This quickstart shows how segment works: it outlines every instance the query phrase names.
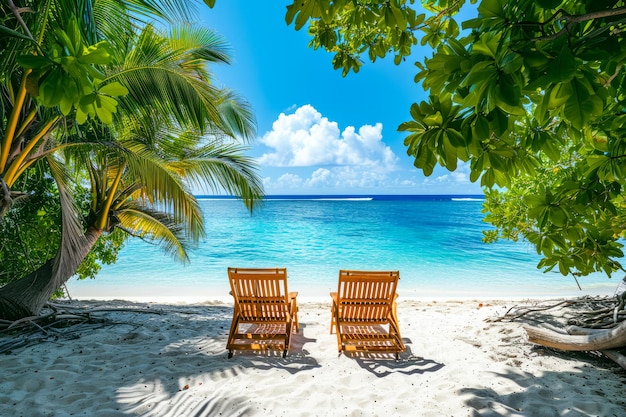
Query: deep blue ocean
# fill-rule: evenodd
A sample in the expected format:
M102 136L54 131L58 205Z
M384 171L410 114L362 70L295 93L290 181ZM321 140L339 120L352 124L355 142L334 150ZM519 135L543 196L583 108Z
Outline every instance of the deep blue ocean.
M335 288L339 269L400 270L399 294L408 297L457 298L516 298L595 294L612 294L622 277L600 275L580 278L581 291L572 277L565 277L556 272L545 273L536 268L539 257L528 243L503 241L493 244L482 243L482 231L492 227L482 221L482 196L427 195L422 196L267 196L260 208L250 214L241 201L230 198L200 197L200 203L205 216L206 236L190 253L190 262L184 265L171 259L157 247L136 239L128 240L115 265L104 265L96 280L70 281L69 290L71 296L83 298L98 297L150 297L154 295L212 300L228 297L227 267L288 267L289 291L299 291L301 297L322 297Z

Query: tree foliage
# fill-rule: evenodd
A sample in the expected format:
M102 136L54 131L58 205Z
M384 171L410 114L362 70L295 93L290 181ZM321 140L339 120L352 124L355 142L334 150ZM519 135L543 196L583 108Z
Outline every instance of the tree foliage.
M371 61L392 52L397 62L410 54L410 48L420 42L434 47L432 56L417 62L416 79L429 94L429 99L411 105L410 119L398 128L407 133L405 145L416 166L429 176L438 164L453 172L460 162L468 163L471 171L470 178L485 187L487 219L499 229L486 234L485 241L523 237L532 243L542 257L539 267L548 270L556 268L563 274L588 274L595 271L612 272L624 269L619 261L623 256L623 239L626 235L626 205L624 189L626 182L626 37L626 6L623 1L484 0L469 8L475 16L458 24L455 19L457 12L468 9L463 0L423 1L425 13L417 13L413 1L399 0L382 1L300 0L289 6L285 21L299 29L308 21L312 48L321 47L335 54L334 65L346 74L359 69L361 56L366 54Z
M28 198L18 199L13 207L0 223L0 264L3 268L0 272L0 285L22 278L26 272L35 270L41 265L54 256L61 240L61 208L56 184L52 178L45 175L45 171L37 166L19 180L29 184L20 184L20 188L30 190L31 194ZM102 265L115 263L118 252L127 238L124 234L115 232L101 237L96 243L76 272L78 279L95 278ZM77 190L75 194L81 213L86 217L88 212L88 194Z
M0 288L0 318L17 318L38 312L50 295L73 275L93 276L99 268L98 262L112 262L123 240L130 235L156 243L175 258L186 261L188 248L204 235L202 212L190 188L227 192L240 197L251 210L263 193L254 162L245 155L247 141L254 137L255 120L246 102L228 88L219 88L211 80L210 65L230 63L224 41L212 31L192 23L194 3L186 0L156 1L11 0L1 4L0 33L0 79L2 120L0 150L0 221L5 221L1 236L3 271L11 260L25 258L16 264L9 283ZM35 250L23 252L18 243L27 243Z

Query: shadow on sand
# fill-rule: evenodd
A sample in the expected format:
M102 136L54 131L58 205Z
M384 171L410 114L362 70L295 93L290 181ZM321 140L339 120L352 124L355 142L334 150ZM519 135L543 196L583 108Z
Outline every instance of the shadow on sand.
M396 359L395 353L376 352L344 352L343 355L356 361L361 368L367 370L377 377L382 378L393 374L414 375L435 372L446 366L433 360L415 356L412 352L410 346L408 346L411 342L409 339L403 338L406 347L405 351L401 353L399 359Z

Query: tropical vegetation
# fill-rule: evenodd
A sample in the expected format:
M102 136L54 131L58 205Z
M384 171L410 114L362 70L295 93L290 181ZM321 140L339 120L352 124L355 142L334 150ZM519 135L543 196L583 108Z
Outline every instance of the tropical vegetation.
M358 71L366 60L375 61L392 55L396 64L408 59L417 43L434 48L432 55L416 63L415 82L421 83L429 98L414 104L407 111L411 117L398 128L407 134L405 144L415 166L430 176L437 165L454 172L462 164L470 169L470 181L480 181L486 193L485 218L497 228L485 233L485 241L523 238L532 243L543 258L537 267L577 276L599 271L609 274L625 270L621 262L626 226L626 89L626 6L624 1L540 0L484 0L468 4L463 0L423 0L421 13L412 0L361 1L349 0L297 0L287 7L286 22L299 30L306 26L311 36L310 46L334 53L333 65L345 75ZM458 16L469 16L459 23Z
M245 155L246 145L255 133L254 118L246 102L229 89L216 87L211 77L210 65L230 63L227 44L212 31L192 23L196 4L187 0L156 2L145 0L9 0L0 4L0 80L2 117L0 151L0 283L0 319L16 319L38 313L51 296L73 275L94 276L101 263L112 262L127 236L153 241L174 257L185 262L188 251L204 235L203 214L191 189L220 191L239 196L251 210L263 193L254 162Z

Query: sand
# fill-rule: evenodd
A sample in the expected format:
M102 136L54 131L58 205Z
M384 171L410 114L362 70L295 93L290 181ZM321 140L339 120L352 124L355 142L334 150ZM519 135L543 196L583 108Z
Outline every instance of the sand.
M336 336L329 334L330 304L324 301L299 301L301 331L293 337L290 353L284 360L279 354L237 353L229 360L225 346L232 313L232 304L219 302L171 305L122 301L73 301L71 306L90 308L130 308L142 311L101 311L92 315L115 322L80 327L80 332L65 332L50 336L36 344L18 348L0 357L0 416L155 416L189 417L218 416L619 416L626 415L625 383L626 373L610 361L584 354L563 353L529 344L520 323L484 321L504 314L516 302L479 300L453 301L399 300L398 309L401 330L407 349L398 360L378 357L356 357L337 354Z

